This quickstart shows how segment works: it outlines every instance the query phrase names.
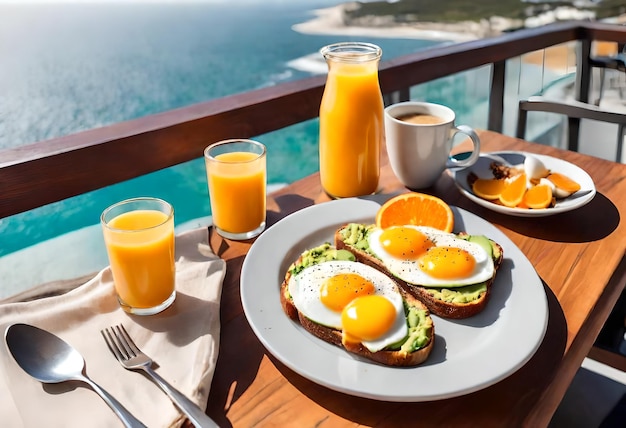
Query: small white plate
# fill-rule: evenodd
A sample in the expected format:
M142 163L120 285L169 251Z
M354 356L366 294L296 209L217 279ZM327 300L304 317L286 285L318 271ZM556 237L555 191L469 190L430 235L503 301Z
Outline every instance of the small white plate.
M242 266L240 292L244 312L253 331L268 351L289 368L312 381L328 388L352 395L388 401L407 402L427 401L455 397L485 388L505 378L523 366L534 354L543 340L548 321L548 304L543 284L530 262L516 245L498 229L478 216L456 207L452 207L455 218L455 231L466 231L471 234L482 234L496 241L503 247L504 259L495 279L487 307L475 316L460 320L450 320L433 316L436 337L433 352L423 364L413 367L388 367L356 356L316 338L286 316L281 307L279 293L280 285L289 266L304 250L333 240L334 231L342 225L351 222L372 223L385 195L377 195L371 198L352 198L328 202L306 208L288 216L266 230L251 247Z
M482 155L473 166L450 172L458 189L468 198L478 204L496 212L521 217L540 217L553 215L577 209L589 203L595 196L596 190L593 180L583 169L569 162L553 157L538 154L514 151L502 151L489 153ZM534 209L512 208L497 204L481 198L473 193L467 179L468 175L472 172L481 178L494 178L489 166L494 160L488 157L490 154L499 156L513 165L517 165L523 163L526 156L530 155L542 161L549 170L561 173L578 182L581 186L581 190L563 199L558 199L554 207L542 209Z

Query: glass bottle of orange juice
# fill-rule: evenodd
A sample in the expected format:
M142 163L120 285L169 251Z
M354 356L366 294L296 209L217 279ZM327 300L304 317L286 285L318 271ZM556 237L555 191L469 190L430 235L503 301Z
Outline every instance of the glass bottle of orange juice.
M324 191L332 197L339 198L367 195L376 192L379 180L380 164L380 152L384 139L383 101L378 78L378 66L382 53L381 48L373 44L357 42L345 42L325 46L320 51L328 64L328 75L321 103L319 116L320 136L319 147L321 183Z

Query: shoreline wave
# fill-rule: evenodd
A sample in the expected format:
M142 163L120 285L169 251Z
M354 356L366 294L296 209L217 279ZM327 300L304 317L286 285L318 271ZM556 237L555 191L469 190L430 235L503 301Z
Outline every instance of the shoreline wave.
M328 67L322 55L317 52L312 54L307 55L291 60L287 62L287 66L297 70L314 74L327 74Z

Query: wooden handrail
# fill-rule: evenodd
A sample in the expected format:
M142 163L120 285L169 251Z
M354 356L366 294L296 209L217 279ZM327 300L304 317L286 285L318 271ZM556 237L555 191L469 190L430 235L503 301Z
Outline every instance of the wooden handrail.
M217 99L121 123L15 148L0 151L0 219L12 215L201 157L202 151L209 143L231 137L253 137L317 117L325 80L323 75ZM393 59L381 64L380 79L383 94L405 93L412 86L488 64L501 64L508 59L565 42L580 40L607 40L626 43L626 27L592 22L567 22L514 32L492 38L442 46ZM490 126L497 128L502 116L501 105L495 98L503 96L503 91L492 91L490 119Z

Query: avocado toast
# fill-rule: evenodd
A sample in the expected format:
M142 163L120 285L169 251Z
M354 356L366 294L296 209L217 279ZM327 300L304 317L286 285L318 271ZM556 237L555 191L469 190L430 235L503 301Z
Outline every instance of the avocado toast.
M316 269L343 266L339 274L331 273L329 277L338 277L346 272L346 266L357 272L381 273L356 261L353 254L344 250L338 250L328 243L306 250L290 266L280 287L281 306L289 318L300 323L305 330L324 341L343 348L347 351L387 366L415 366L425 361L432 351L434 344L434 325L429 311L426 306L412 295L403 291L394 280L385 276L385 281L389 279L388 285L400 302L400 311L397 315L404 326L401 335L394 338L392 342L373 349L364 341L357 340L339 328L331 326L321 318L316 320L304 314L302 306L297 308L293 293L297 289L295 284L299 277L302 279ZM375 323L379 315L376 313L367 320ZM319 292L316 284L314 294Z
M458 319L471 317L482 311L487 304L495 276L503 258L503 248L494 241L482 235L469 235L465 233L455 234L457 238L473 242L481 246L493 261L493 274L486 280L462 286L426 286L403 280L392 274L379 257L370 248L369 237L376 227L372 225L352 223L343 226L335 232L335 245L337 249L347 250L355 255L356 260L380 270L394 279L404 291L424 303L431 313L446 318Z

